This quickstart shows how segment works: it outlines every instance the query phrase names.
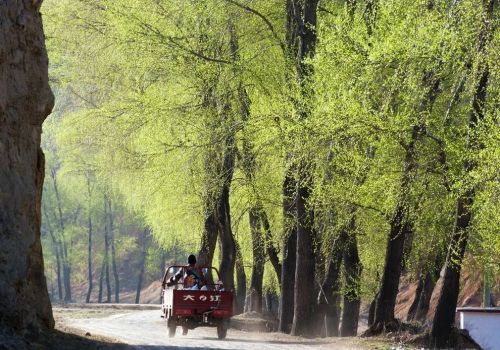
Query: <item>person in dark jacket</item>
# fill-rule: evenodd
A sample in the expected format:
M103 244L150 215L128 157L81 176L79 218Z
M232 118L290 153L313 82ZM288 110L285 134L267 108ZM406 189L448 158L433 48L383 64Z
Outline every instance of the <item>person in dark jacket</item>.
M201 269L196 265L196 258L192 253L188 258L188 262L187 266L179 270L175 275L171 277L167 283L167 286L171 286L175 284L182 278L184 278L184 288L189 289L198 290L204 288L206 282Z

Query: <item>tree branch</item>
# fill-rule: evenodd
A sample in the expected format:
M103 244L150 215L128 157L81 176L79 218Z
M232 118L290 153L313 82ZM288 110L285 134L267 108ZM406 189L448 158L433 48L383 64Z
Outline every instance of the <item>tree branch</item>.
M274 38L278 43L284 54L286 52L286 48L284 42L280 39L275 30L270 20L261 13L258 11L234 0L224 0L227 2L241 8L242 9L255 15L261 19L266 24L268 28L271 32Z

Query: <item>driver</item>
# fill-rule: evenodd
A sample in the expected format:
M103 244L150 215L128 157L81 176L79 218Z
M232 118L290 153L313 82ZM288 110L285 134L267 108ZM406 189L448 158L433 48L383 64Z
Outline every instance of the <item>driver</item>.
M188 258L188 265L184 268L179 271L175 275L171 277L167 283L167 286L171 286L178 282L184 276L184 285L185 289L198 290L206 290L206 281L200 268L196 264L196 258L192 253Z

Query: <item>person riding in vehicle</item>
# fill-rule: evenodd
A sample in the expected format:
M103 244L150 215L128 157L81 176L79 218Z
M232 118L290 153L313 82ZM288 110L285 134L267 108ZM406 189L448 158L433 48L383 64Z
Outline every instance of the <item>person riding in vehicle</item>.
M167 286L171 286L175 284L182 278L184 279L184 289L201 290L206 290L206 280L202 271L196 264L196 258L192 253L188 258L188 265L178 271L175 275L171 277L167 283Z

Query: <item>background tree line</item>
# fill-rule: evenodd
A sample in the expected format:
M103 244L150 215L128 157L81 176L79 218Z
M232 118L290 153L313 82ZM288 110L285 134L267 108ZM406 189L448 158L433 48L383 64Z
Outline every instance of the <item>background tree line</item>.
M66 293L65 269L70 269L71 224L80 243L84 226L89 233L98 225L104 246L100 276L116 275L115 232L123 229L151 232L155 243L168 250L175 241L189 251L198 251L200 262L218 264L225 286L236 289L240 310L248 290L250 310L261 311L264 289L280 295L279 330L299 335L356 335L361 300L372 304L369 335L401 327L393 314L401 275L419 282L408 319L424 320L437 278L443 267L443 281L431 333L433 345L448 346L459 289L460 269L465 263L490 276L498 276L500 246L498 205L499 189L499 57L498 8L495 0L434 1L207 0L203 1L131 0L47 0L44 9L53 84L69 103L52 123L57 124L54 141L47 137L46 148L51 155L46 184L44 226L52 240L52 252ZM63 207L58 185L60 170L67 174L67 197L80 193Z

